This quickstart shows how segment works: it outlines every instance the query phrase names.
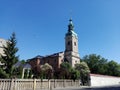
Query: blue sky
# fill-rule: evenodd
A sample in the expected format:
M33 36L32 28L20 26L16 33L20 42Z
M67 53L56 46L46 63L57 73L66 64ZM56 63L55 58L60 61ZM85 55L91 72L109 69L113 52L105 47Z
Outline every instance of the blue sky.
M20 55L20 59L25 59L25 60L36 56L37 55L47 55L62 51L64 51L65 47L65 43L64 38L67 31L67 26L69 22L70 17L72 17L75 28L75 32L78 34L79 38L79 51L81 58L86 55L91 54L95 54L100 55L105 58L109 60L114 60L120 63L120 0L0 0L0 38L8 39L13 31L14 32L16 33L17 41L18 41L17 46L19 48L18 55Z

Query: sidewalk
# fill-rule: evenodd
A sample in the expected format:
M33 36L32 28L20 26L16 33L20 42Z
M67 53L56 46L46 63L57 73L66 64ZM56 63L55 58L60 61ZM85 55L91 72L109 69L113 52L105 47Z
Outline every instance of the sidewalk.
M114 85L112 86L104 86L96 87L86 86L74 87L70 87L60 88L50 89L53 90L120 90L120 85Z
M78 87L67 87L62 88L60 87L54 88L51 90L80 90L91 89L91 87L89 86L78 86L80 87L76 86Z

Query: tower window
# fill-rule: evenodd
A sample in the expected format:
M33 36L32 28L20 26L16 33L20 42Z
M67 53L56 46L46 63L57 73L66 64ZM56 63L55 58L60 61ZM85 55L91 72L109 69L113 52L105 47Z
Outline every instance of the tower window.
M56 58L55 61L54 59L55 63L57 62Z
M75 47L76 46L76 42L74 42Z
M69 45L70 45L70 42L66 43Z

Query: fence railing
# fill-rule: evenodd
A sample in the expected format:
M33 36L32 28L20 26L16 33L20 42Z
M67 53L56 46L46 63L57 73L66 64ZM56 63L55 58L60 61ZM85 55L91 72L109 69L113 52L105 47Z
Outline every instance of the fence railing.
M64 87L75 86L79 86L80 85L80 81L78 80L72 81L74 80L59 79L53 79L49 80L45 79L41 80L42 79L0 79L0 90L42 90L40 89L44 90L42 89L48 89L49 90L53 88L60 87Z

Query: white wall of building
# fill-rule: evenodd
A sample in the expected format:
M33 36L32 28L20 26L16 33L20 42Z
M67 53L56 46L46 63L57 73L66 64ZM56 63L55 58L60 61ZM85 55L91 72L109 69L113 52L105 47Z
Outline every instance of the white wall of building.
M120 77L116 77L103 75L91 74L91 86L107 86L116 85L120 85Z

